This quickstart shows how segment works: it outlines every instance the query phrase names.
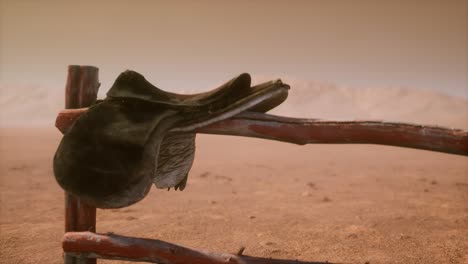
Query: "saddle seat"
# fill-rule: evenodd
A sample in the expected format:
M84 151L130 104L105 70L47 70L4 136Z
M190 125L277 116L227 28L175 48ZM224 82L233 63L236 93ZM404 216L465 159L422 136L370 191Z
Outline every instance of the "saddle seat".
M164 91L152 85L139 73L132 71L126 71L117 78L104 100L99 100L71 126L62 139L54 157L54 174L59 185L68 192L99 208L120 208L136 203L145 197L153 183L159 188L172 188L184 190L188 175L194 159L195 147L195 129L233 116L244 111L266 112L280 104L286 99L289 86L278 80L267 82L251 87L251 76L245 73L234 78L212 91L190 95L177 94Z
M153 104L163 105L169 109L179 110L185 117L176 130L180 131L185 130L192 130L197 128L188 124L201 123L199 119L208 120L220 114L228 112L235 109L239 112L246 110L258 112L266 112L280 104L287 98L287 90L289 86L285 84L279 79L267 82L251 87L251 78L249 74L243 73L227 82L217 88L207 92L192 94L178 94L165 91L158 88L151 84L140 74L134 71L126 71L119 76L107 94L108 99L118 99L125 100L132 99L139 100ZM198 127L208 124L200 124ZM243 110L238 108L242 106Z

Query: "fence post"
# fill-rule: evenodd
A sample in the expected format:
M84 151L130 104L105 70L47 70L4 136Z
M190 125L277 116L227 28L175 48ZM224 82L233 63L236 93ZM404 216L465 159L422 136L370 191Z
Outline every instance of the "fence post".
M90 106L97 99L97 94L100 84L98 78L98 68L93 66L68 65L68 73L65 91L65 108L68 109L81 108ZM96 208L83 202L78 198L66 193L65 194L65 232L87 231L96 232ZM64 264L96 264L96 258L90 258L85 260L64 254Z

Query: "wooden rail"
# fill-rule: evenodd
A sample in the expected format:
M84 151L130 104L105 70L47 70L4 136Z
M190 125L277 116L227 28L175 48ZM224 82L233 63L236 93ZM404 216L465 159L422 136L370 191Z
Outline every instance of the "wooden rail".
M112 234L98 234L90 232L74 232L65 234L62 244L65 251L78 257L87 257L135 261L150 262L169 264L224 264L228 263L235 264L310 264L331 263L329 262L308 262L293 260L276 259L255 257L242 255L243 248L237 253L230 254L226 253L214 253L206 251L195 250L158 240L129 237Z
M253 137L299 144L325 143L330 144L377 144L419 149L468 156L468 132L463 130L413 124L377 121L333 121L284 117L250 112L245 112L231 118L197 129L196 133ZM56 126L60 131L65 132L81 114L87 111L86 107L81 109L65 110L60 112L56 120Z

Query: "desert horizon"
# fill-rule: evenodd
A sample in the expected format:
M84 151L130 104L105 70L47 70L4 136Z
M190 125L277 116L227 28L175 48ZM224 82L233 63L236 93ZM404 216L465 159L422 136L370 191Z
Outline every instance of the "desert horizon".
M294 117L339 120L380 120L396 122L417 123L423 125L437 125L451 128L468 129L468 98L461 96L455 96L425 89L417 89L405 87L361 87L338 85L331 82L320 82L270 75L253 75L253 84L259 83L280 78L291 86L288 98L284 103L270 112L271 114ZM57 113L64 108L64 88L30 84L32 85L0 85L2 93L0 104L2 111L0 115L0 127L49 127L53 126ZM215 88L220 84L213 84L212 86L201 89L169 87L158 87L161 89L176 93L189 94L198 93ZM103 99L111 84L106 87L100 86L98 99Z

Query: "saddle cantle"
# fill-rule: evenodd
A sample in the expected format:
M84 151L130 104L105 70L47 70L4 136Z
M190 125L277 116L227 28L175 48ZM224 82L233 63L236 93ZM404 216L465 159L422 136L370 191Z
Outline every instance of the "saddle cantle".
M195 129L233 116L244 111L266 112L280 104L286 99L289 86L278 80L267 82L251 87L251 76L244 73L215 89L208 92L190 95L175 94L161 90L151 84L139 73L132 71L126 71L117 78L104 100L98 101L83 114L64 135L54 157L54 174L59 185L68 192L99 208L117 208L127 206L139 201L147 195L153 182L159 188L172 188L184 190L188 174L194 160L195 144Z

